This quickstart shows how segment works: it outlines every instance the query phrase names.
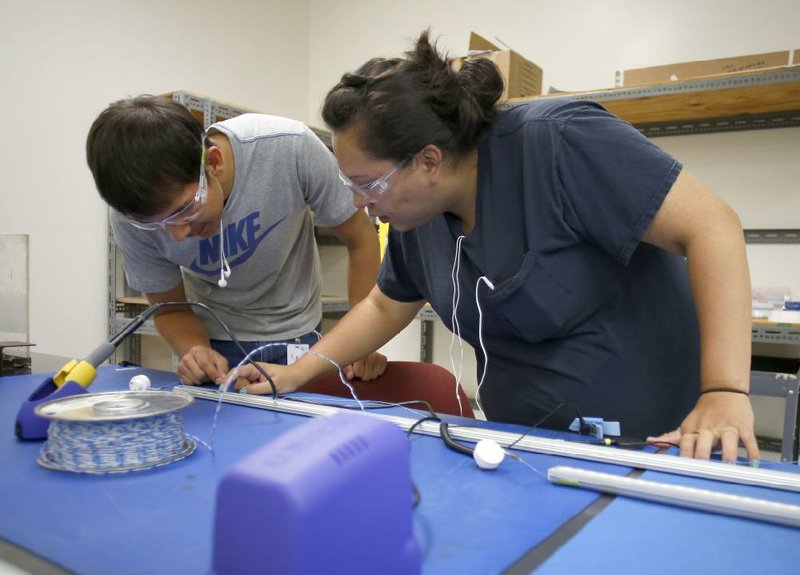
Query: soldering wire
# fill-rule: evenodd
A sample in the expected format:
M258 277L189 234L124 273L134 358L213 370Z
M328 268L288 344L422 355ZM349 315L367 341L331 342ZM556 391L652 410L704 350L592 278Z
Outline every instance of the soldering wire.
M48 430L48 439L42 447L40 454L40 463L54 469L74 472L100 474L150 468L177 460L190 454L194 448L194 443L187 443L182 415L176 413L169 413L165 415L119 420L82 421L52 420Z
M252 356L270 347L277 346L286 346L291 345L287 342L269 342L253 349L238 363L234 369L230 371L223 385L219 390L219 399L216 406L212 422L211 437L209 441L209 450L214 453L213 449L215 434L222 403L223 394L227 392L230 386L238 378L238 370L246 363L250 363L258 368L259 372L266 377L269 377L261 366L257 366L257 362L251 362ZM309 349L306 353L313 355L330 363L337 368L340 380L349 390L353 398L358 404L363 412L364 407L357 395L353 386L348 382L343 373L341 366L332 359ZM277 389L269 378L273 391L273 401L280 397L277 393Z

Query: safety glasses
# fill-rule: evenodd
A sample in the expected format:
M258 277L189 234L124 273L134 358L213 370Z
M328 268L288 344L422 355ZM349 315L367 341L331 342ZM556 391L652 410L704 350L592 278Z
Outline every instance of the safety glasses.
M346 176L339 169L339 178L352 192L366 198L379 196L385 193L391 186L403 165L408 160L401 160L384 175L370 182L363 184L359 184L355 183Z
M203 207L207 201L208 193L208 185L205 167L206 149L204 144L202 150L199 183L198 189L194 197L178 210L169 216L159 221L151 222L143 222L129 217L128 220L130 224L140 229L153 231L154 230L165 229L169 226L176 226L185 224L192 221L201 215Z

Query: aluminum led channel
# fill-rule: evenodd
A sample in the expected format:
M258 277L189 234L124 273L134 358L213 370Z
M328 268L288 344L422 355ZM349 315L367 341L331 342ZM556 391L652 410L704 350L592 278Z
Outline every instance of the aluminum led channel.
M660 454L629 451L608 447L561 440L526 436L519 440L520 434L473 427L464 427L453 425L449 429L451 436L456 439L476 442L482 439L492 439L505 447L516 441L514 449L612 464L742 484L761 486L800 493L800 474L741 466ZM300 415L318 417L330 416L342 408L329 405L317 405L284 399L273 400L270 396L260 396L226 393L221 395L224 402ZM216 391L189 386L176 386L175 390L197 398L220 401L220 394ZM365 415L389 421L408 431L417 419L364 411ZM439 437L439 424L434 422L424 422L415 428L416 433Z

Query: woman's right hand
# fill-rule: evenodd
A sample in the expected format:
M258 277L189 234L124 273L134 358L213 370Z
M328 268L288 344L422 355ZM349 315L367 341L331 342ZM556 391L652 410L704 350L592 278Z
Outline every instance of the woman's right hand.
M226 377L226 381L233 377L235 378L235 389L241 393L259 395L272 394L272 388L262 373L252 364L246 364L232 370ZM303 382L293 380L294 370L288 366L258 362L259 366L270 376L279 394L292 392L299 388Z

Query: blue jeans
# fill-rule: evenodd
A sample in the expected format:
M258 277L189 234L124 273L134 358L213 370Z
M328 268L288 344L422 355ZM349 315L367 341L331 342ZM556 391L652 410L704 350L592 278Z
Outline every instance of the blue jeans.
M306 344L311 348L319 339L317 333L311 332L298 337L286 340L272 341L239 341L248 354L253 350L267 344L272 344L251 356L254 361L286 365L287 361L287 344ZM212 339L210 343L212 348L226 358L231 369L240 363L244 357L238 347L233 341ZM320 332L321 324L316 327L316 332Z

